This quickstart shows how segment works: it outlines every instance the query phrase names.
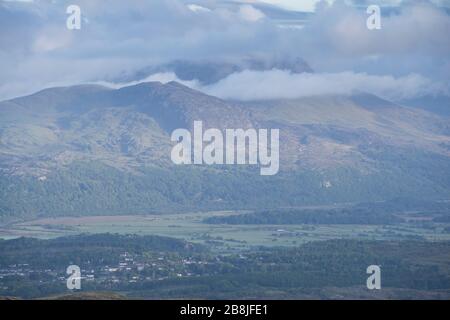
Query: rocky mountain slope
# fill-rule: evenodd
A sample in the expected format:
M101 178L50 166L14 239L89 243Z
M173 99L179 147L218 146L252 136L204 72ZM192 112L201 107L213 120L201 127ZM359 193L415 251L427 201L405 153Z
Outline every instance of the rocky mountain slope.
M31 218L41 215L139 213L164 210L244 208L292 206L341 202L374 201L403 197L446 198L450 190L450 118L418 109L405 107L365 93L348 96L320 96L289 100L258 101L245 103L225 101L191 89L175 82L164 84L154 82L116 89L88 85L44 90L33 95L0 103L0 215L6 220L17 217ZM272 177L261 177L255 167L237 166L208 167L198 166L174 166L170 160L170 133L177 128L192 129L194 120L201 120L209 128L280 128L280 174Z

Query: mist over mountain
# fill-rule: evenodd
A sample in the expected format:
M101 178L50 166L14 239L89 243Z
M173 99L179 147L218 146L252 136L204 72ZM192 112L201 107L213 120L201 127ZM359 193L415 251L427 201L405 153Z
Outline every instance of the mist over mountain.
M307 73L313 73L312 69L303 59L286 57L280 58L252 58L229 60L226 59L222 61L218 60L214 61L176 60L166 64L144 68L131 74L116 77L112 82L123 83L143 80L152 75L160 73L173 73L179 79L185 81L197 81L202 85L210 85L220 81L235 73L242 72L246 70L255 71L266 71L275 69L288 71L294 74Z
M450 118L415 108L405 107L370 94L313 96L297 99L283 99L262 101L232 102L213 97L174 82L167 83L151 82L115 89L94 85L87 85L46 89L35 94L0 103L0 126L1 214L3 219L28 218L44 215L80 215L160 212L168 210L288 207L315 204L388 200L398 197L417 197L427 199L445 199L450 189L450 180L441 173L450 170ZM280 128L280 173L272 177L261 177L255 166L176 166L170 161L171 142L169 137L175 128L191 129L195 120L203 121L205 128Z

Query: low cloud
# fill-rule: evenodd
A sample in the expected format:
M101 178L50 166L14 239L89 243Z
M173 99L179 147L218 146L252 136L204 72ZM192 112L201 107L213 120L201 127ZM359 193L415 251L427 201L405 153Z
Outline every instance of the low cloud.
M366 73L355 73L350 71L337 73L308 73L294 74L289 71L274 69L267 71L246 71L235 73L212 85L202 85L198 80L184 81L178 78L176 74L172 72L156 73L138 81L119 83L100 81L94 83L116 89L141 83L157 81L163 83L175 81L193 89L227 100L250 101L281 99L292 99L312 96L329 95L349 95L364 92L373 94L392 101L398 101L426 96L445 95L450 96L450 88L444 83L437 82L416 74L412 74L401 77L394 77L390 75L370 75Z
M402 77L371 75L364 73L344 72L338 73L304 74L293 74L287 71L279 70L272 70L263 72L249 71L234 74L211 86L197 88L209 94L226 99L245 100L290 99L318 95L345 95L357 92L368 92L392 100L399 100L427 95L448 94L448 89L445 84L438 83L419 75L413 74Z

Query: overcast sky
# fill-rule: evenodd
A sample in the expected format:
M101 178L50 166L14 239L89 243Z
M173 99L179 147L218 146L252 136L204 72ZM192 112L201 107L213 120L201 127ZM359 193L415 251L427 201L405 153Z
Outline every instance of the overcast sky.
M258 56L266 58L301 57L315 70L314 79L280 70L257 73L247 72L236 74L214 86L196 88L222 97L247 99L264 98L270 88L276 97L328 93L332 81L338 81L337 92L369 89L387 97L404 97L427 94L447 94L450 71L450 16L444 6L449 1L402 1L398 0L372 1L340 1L264 0L265 5L255 0L230 1L216 0L167 0L155 1L133 0L78 0L83 18L81 30L67 30L66 25L66 7L75 1L28 0L16 1L0 0L0 100L31 93L46 87L91 82L105 82L124 74L130 74L142 68L176 59L215 60L238 60L244 57ZM365 2L382 4L382 30L370 31L366 26ZM314 12L305 22L302 17L276 8ZM280 87L280 80L290 83ZM279 25L292 19L291 24ZM242 91L244 84L250 90Z

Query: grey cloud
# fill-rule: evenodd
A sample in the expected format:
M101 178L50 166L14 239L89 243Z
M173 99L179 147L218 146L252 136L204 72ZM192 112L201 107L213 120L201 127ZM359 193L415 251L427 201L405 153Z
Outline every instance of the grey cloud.
M70 31L65 28L66 8L70 1L53 2L42 0L32 3L12 3L0 2L0 16L8 18L2 20L2 28L0 54L3 71L0 77L0 98L27 93L22 90L28 88L29 92L54 83L65 84L108 79L119 73L174 59L213 59L255 54L269 54L277 50L283 40L281 32L274 24L264 19L254 22L244 18L242 12L225 8L221 8L207 12L193 12L183 2L175 0L155 1L132 0L128 1L111 0L107 2L101 1L82 0L77 2L81 6L84 19L81 31ZM274 45L267 48L267 41Z
M433 5L428 1L422 1L418 3L409 2L398 11L382 18L382 30L371 31L366 28L366 20L368 16L365 11L337 2L331 6L323 6L309 22L303 31L304 35L300 42L304 58L311 63L317 70L342 71L351 67L356 71L381 72L391 72L402 74L413 72L427 73L427 76L432 77L439 72L442 65L450 55L450 39L448 35L450 28L450 18L446 11ZM447 75L441 74L441 78Z
M50 86L110 80L126 72L132 73L139 69L177 59L220 61L238 59L249 56L268 57L302 57L321 73L341 73L347 71L380 75L390 75L397 79L415 72L438 82L448 81L450 42L448 35L449 28L449 16L445 11L429 4L409 5L383 19L383 29L378 32L369 32L365 27L366 12L338 1L331 7L323 6L314 16L308 16L307 26L302 29L278 28L279 22L270 18L268 12L279 12L272 8L265 9L265 17L253 22L243 18L239 3L231 5L223 1L186 1L176 0L154 1L133 0L127 1L112 0L106 1L81 0L76 2L81 6L84 19L81 31L70 31L65 28L65 7L73 1L36 0L32 3L0 2L0 99L28 93ZM210 10L192 11L187 6L190 2L207 5ZM255 4L255 9L264 10L259 5Z

